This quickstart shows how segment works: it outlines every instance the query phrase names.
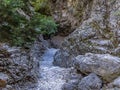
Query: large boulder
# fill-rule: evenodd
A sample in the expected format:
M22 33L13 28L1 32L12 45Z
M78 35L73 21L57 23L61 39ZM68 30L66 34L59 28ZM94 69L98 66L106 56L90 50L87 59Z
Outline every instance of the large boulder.
M54 58L53 65L63 67L69 67L73 66L73 64L74 60L72 58L71 60L71 56L66 52L61 50L58 50L55 55ZM68 60L70 59L71 61Z
M73 68L72 68L69 74L66 78L66 83L62 86L62 90L78 90L78 85L80 81L83 77L81 74L76 73L76 70Z
M120 58L107 54L96 54L88 53L84 55L81 55L77 56L75 61L75 65L74 65L76 69L85 74L88 74L93 72L94 73L102 77L103 80L109 82L113 80L119 76L120 74Z
M96 74L92 73L82 79L78 85L78 90L100 90L102 86L102 81Z

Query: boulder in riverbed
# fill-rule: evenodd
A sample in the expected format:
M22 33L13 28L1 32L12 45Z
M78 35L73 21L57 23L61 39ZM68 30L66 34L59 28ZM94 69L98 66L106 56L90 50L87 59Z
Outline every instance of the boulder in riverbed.
M92 73L82 79L78 85L78 90L100 90L102 85L102 81L101 80L96 74Z
M120 76L120 58L113 56L109 54L98 54L88 53L84 55L81 55L77 56L75 61L75 65L74 65L76 69L85 74L94 73L102 77L103 80L109 82L113 80L119 76Z

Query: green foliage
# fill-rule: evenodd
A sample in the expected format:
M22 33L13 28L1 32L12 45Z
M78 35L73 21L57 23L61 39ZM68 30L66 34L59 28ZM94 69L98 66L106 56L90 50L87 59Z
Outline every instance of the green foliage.
M33 25L35 29L35 30L37 33L48 34L49 35L55 33L57 30L56 26L57 26L54 21L51 17L48 17L44 15L37 14L37 16L36 14L33 18L32 16L32 22L30 22L30 26L32 26ZM35 20L35 18L36 18L36 19ZM38 25L38 23L39 23L39 24Z
M0 4L0 22L0 39L1 37L3 42L3 39L9 41L11 44L21 46L26 44L30 44L31 42L35 40L36 36L39 34L45 34L49 35L55 33L57 29L57 26L54 21L49 15L49 17L41 14L42 13L35 12L33 7L32 6L31 8L31 3L25 0L0 0L1 3ZM32 10L30 9L32 8Z
M45 15L50 15L50 10L51 12L50 7L50 0L33 0L35 1L31 2L35 9L35 11L39 12Z

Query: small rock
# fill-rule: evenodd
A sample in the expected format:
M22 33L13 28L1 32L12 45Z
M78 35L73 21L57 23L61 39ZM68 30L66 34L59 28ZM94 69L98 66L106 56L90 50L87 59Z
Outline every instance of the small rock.
M6 85L6 88L1 89L4 90L16 90L12 88L13 87L9 85Z
M70 74L66 77L67 79L66 78L66 83L63 85L62 90L77 90L78 86L78 85L80 81L83 77L81 74L77 74L75 70L76 69L71 69Z
M76 80L74 79L81 80L83 78L81 74L74 73L70 75L69 79L72 80Z
M51 42L52 46L57 47L55 48L60 48L62 43L64 39L64 37L58 35L53 37L52 36Z
M0 87L5 88L6 87L8 78L9 78L8 75L4 74L5 73L0 73Z
M0 79L0 87L5 88L7 84L8 83L4 80Z
M120 88L120 77L119 77L113 81L113 86L118 87Z
M11 54L5 49L0 49L0 58L6 58L10 57Z
M2 80L6 80L6 82L9 78L8 75L0 72L0 79Z
M0 54L0 58L4 58L4 55L2 54Z
M0 72L4 70L4 69L5 68L0 66Z
M64 84L62 88L62 90L77 90L77 86L79 82L79 80L70 80L70 81Z

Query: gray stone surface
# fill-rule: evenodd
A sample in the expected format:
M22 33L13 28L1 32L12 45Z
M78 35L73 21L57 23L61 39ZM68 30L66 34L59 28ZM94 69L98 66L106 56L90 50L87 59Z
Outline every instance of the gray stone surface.
M93 72L94 73L95 73L103 78L103 80L110 82L111 81L118 77L120 74L120 58L113 56L109 54L98 54L88 53L84 55L80 55L76 57L75 65L74 65L76 69L81 71L81 72L85 74Z
M70 81L64 84L62 88L62 90L77 90L78 86L79 80L70 80Z
M108 53L110 54L119 56L120 55L119 53L120 33L120 26L119 24L120 18L118 14L117 16L117 12L119 12L120 8L119 6L120 0L99 0L81 1L77 0L75 1L71 0L70 5L74 5L72 4L74 1L76 5L76 2L81 2L79 3L78 3L80 7L78 7L78 9L83 10L79 8L81 8L83 4L81 6L81 3L86 3L87 7L86 7L85 6L83 11L84 13L85 14L81 14L90 17L85 19L79 24L79 28L75 29L75 31L70 34L66 37L61 46L63 51L68 53L69 56L73 56L82 55L80 54L84 55L84 54L89 52L94 53L104 54ZM68 58L67 61L68 60L67 62L70 62L71 60L71 58ZM87 9L88 6L89 7L93 9L88 9ZM66 62L66 60L66 58L65 60L62 60ZM72 6L71 8L73 8ZM86 10L85 12L84 11L85 10ZM88 10L90 11L86 11ZM114 14L115 12L116 14Z
M119 87L120 89L120 77L119 77L113 81L113 86Z
M60 24L59 25L58 31L60 35L68 35L75 30L75 28L79 26L82 22L90 17L92 7L93 3L93 0L82 0L84 1L78 0L63 0L65 1L59 0L53 0L51 1L52 3L52 14L56 22Z
M34 42L33 46L28 50L25 50L18 47L10 47L9 45L5 44L4 44L0 46L1 49L0 54L2 54L2 57L0 57L0 72L3 73L1 76L1 74L0 73L0 78L2 77L2 78L4 79L5 77L5 74L3 78L2 75L3 76L5 73L8 77L6 81L8 85L12 85L13 89L12 87L12 90L16 89L14 90L29 90L35 86L35 83L37 83L40 73L39 66L39 62L41 59L41 57L44 52L47 48L48 47L44 45L42 37L40 41L40 39ZM3 52L4 50L4 54Z
M75 55L81 54L85 54L86 52L103 53L110 53L114 48L118 47L119 39L120 34L119 36L120 29L118 28L120 28L119 24L116 22L119 22L120 18L119 16L113 13L118 12L120 8L118 3L120 2L119 0L112 1L98 0L92 0L92 6L91 13L89 13L90 16L91 17L83 21L81 25L72 33L64 40L63 45L63 49L69 52L69 53L73 53ZM105 49L102 50L95 47L98 46ZM109 41L108 44L106 45L103 44L108 42L105 41ZM116 11L113 10L116 8ZM95 43L98 42L99 40L99 43ZM95 42L93 42L94 39ZM114 6L113 4L114 2ZM91 40L92 39L92 42ZM93 48L94 47L96 48Z
M58 51L57 51L54 57L53 65L63 67L69 67L73 66L73 64L74 60L70 58L73 56L70 56L67 52L60 50Z
M62 86L62 90L78 90L78 85L80 81L83 77L80 73L79 75L74 68L72 68L69 74L66 78L66 83Z
M96 74L92 73L82 79L78 85L78 90L100 90L102 85L102 81L101 80Z

